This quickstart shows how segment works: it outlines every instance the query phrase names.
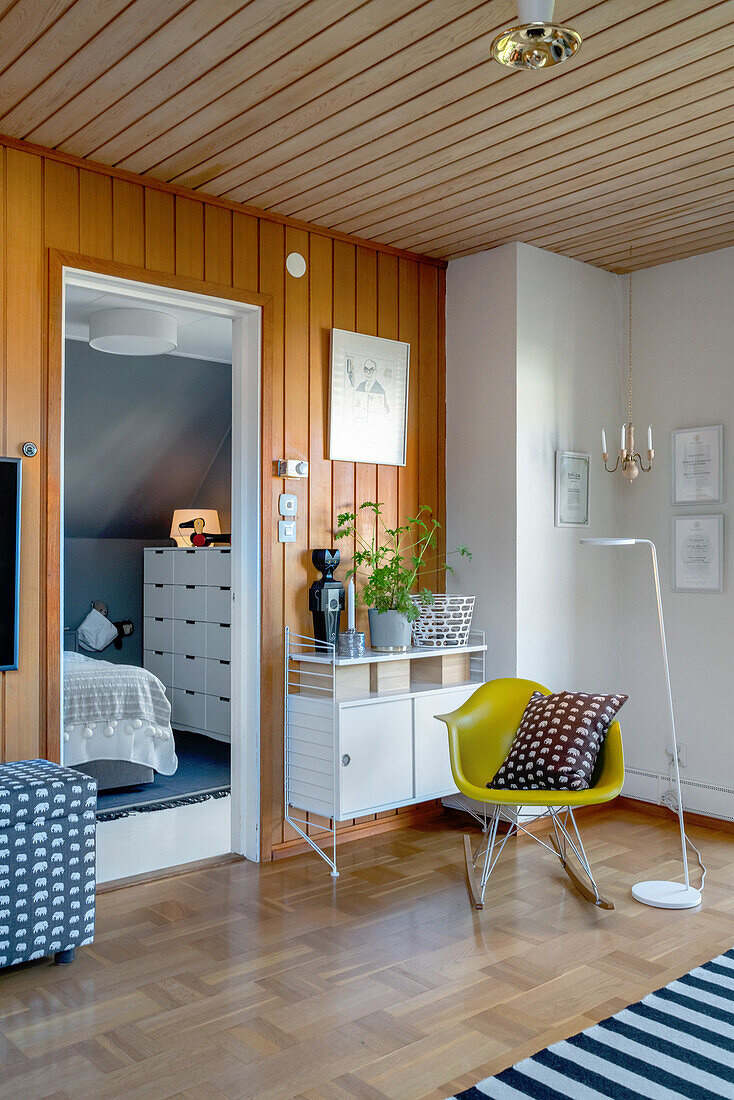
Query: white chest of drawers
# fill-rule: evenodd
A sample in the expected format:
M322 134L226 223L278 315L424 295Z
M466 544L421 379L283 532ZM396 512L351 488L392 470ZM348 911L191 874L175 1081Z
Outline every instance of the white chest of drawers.
M145 548L144 556L144 666L164 683L172 708L173 728L201 733L219 740L231 740L230 700L231 696L231 551L227 548Z

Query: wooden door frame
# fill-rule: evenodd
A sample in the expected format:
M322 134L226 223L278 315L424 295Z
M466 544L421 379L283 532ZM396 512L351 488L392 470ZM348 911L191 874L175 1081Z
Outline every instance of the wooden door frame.
M71 268L105 276L206 296L260 309L260 465L259 506L261 518L266 476L271 473L271 460L263 452L266 435L263 414L269 403L273 358L273 300L271 295L147 269L63 250L49 249L46 286L45 397L45 472L43 565L46 578L41 596L46 635L42 639L45 657L42 666L43 681L40 687L40 715L44 730L45 756L58 763L61 757L61 531L62 499L63 347L64 327L63 304L64 269ZM267 536L261 532L260 560L261 576L266 576ZM260 647L262 652L267 641L262 636L262 603L266 591L264 585L261 591L260 622ZM263 805L263 771L260 767L260 813ZM262 848L262 821L257 824Z

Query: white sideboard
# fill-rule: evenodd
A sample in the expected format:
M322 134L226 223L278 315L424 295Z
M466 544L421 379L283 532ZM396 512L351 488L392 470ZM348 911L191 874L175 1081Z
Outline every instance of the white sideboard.
M231 556L229 548L144 548L144 666L163 682L172 707L172 724L175 729L197 732L219 740L231 740L230 698L231 694Z
M337 875L335 822L439 798L457 791L450 769L446 726L434 716L458 709L484 680L485 636L475 631L470 645L453 649L415 648L401 654L368 653L362 658L341 658L319 652L314 641L286 632L285 781L286 820L319 852ZM313 840L305 820L297 815L304 812L330 819L330 827L321 826L324 832L333 834L334 853L331 859Z

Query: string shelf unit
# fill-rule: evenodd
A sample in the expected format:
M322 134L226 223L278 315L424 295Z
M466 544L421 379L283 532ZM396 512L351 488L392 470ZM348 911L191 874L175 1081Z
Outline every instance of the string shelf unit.
M329 865L332 877L337 877L337 822L436 799L457 793L451 772L445 726L434 717L460 707L485 679L486 642L484 632L472 630L465 645L454 647L414 647L402 653L383 653L368 649L362 657L339 657L333 645L285 629L284 817L287 823ZM329 824L308 820L305 814L316 815Z

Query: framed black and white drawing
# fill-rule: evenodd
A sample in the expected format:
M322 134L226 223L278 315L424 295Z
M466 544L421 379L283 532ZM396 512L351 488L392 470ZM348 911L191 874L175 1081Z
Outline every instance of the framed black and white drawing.
M587 527L589 523L589 489L590 455L585 453L556 451L555 491L555 527Z
M406 464L406 446L410 347L407 343L333 328L331 342L330 398L329 407L329 459L333 460L401 466Z
M671 434L671 456L672 460L671 487L673 505L720 503L723 498L723 425L675 430Z
M701 515L677 515L671 518L671 536L672 590L678 592L719 593L723 591L723 553L724 517L720 514Z

